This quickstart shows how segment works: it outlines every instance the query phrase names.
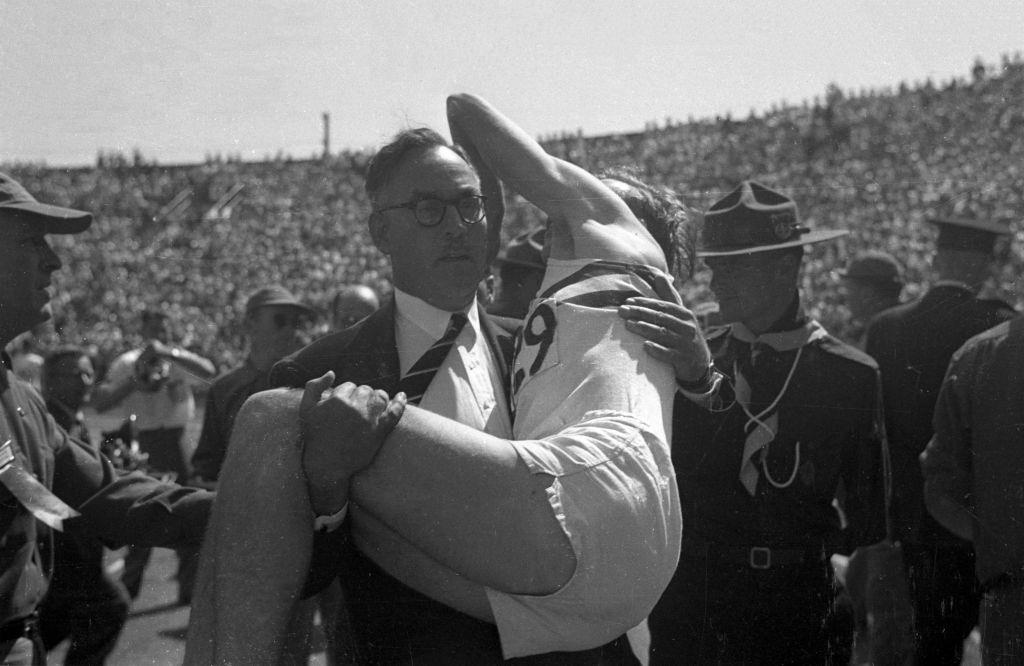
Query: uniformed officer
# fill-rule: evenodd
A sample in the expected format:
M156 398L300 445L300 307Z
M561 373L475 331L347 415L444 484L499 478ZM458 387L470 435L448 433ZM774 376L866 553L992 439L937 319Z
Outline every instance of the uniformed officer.
M757 182L746 181L706 211L701 254L713 272L711 284L727 326L709 335L715 373L723 378L717 396L710 401L677 400L674 417L673 458L682 500L685 525L680 563L673 580L650 617L651 664L746 663L824 663L831 648L827 621L834 597L829 555L880 541L885 536L884 459L886 455L876 365L866 355L832 337L817 322L804 316L797 287L804 246L844 236L843 230L812 230L801 223L793 200Z
M879 314L868 329L865 349L878 363L882 375L886 430L892 449L894 491L892 508L895 537L902 543L911 595L914 603L917 661L923 664L960 664L963 640L977 623L978 594L974 571L974 554L970 543L948 532L927 513L923 498L923 481L918 458L933 435L932 416L943 377L952 355L967 339L1016 315L1012 308L1002 301L978 298L978 293L990 275L997 238L1010 232L1006 225L985 220L943 217L931 220L939 229L932 265L938 279L921 298Z
M53 531L71 522L94 533L112 546L128 543L167 547L201 541L212 500L212 493L165 484L138 473L119 476L112 464L95 449L69 436L52 418L37 390L15 377L5 353L0 368L0 663L26 666L44 664L46 656L36 623L37 609L47 590L53 566ZM0 172L0 348L17 335L50 318L51 276L62 264L46 240L46 234L76 234L88 229L93 217L89 213L39 203L16 181Z

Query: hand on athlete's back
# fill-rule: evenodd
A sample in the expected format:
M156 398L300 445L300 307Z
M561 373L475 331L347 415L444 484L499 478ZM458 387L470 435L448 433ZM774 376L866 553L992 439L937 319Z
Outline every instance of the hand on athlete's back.
M662 300L643 297L631 297L619 309L619 313L626 321L627 329L645 338L645 350L653 357L673 365L678 381L684 385L699 381L704 377L711 362L711 355L695 314L683 305L677 291L665 280L655 285Z

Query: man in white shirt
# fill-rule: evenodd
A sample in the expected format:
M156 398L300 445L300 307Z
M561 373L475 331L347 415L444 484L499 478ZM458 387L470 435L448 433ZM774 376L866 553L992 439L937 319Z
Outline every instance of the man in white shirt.
M373 469L363 449L351 449L353 459L327 466L307 457L304 466L289 446L266 446L266 442L297 441L299 424L279 417L283 410L295 410L296 393L262 393L244 406L226 467L237 472L232 480L222 479L218 513L208 534L208 557L201 580L210 587L194 610L187 659L189 663L273 661L281 654L282 627L289 614L279 601L293 600L307 573L302 531L282 541L279 525L268 525L267 516L286 516L297 526L317 515L332 515L343 506L351 479L354 499L347 527L334 532L352 541L339 547L358 661L393 663L494 663L504 660L487 589L522 595L544 595L557 591L576 570L574 550L548 501L551 478L533 474L509 444L511 432L503 386L507 386L508 337L496 332L492 320L476 305L475 291L496 246L497 225L488 226L482 193L489 193L488 204L501 202L496 184L483 183L464 155L430 130L410 130L383 149L370 165L366 187L375 209L369 224L376 246L391 257L396 298L355 327L320 340L278 366L280 382L294 387L331 371L341 380L370 385L391 395L401 390L426 410L457 420L420 429L416 441L381 450ZM352 424L325 420L309 427L328 432L346 432L359 440L379 437L391 427L395 413L378 420L388 396L378 393L368 418ZM536 656L562 663L635 663L623 636L590 650ZM279 487L307 475L312 497L250 492L252 487ZM413 381L423 360L439 349L442 362L422 392ZM485 443L469 455L449 449L445 442L462 437ZM447 515L463 513L458 530L438 530L437 506ZM296 544L291 556L267 557L266 542ZM501 558L478 558L478 542L484 534ZM397 493L388 469L420 469L404 479ZM491 497L485 506L466 506L466 497ZM455 468L437 464L453 453L459 459ZM435 506L418 505L413 498L430 495ZM241 450L259 447L258 457ZM363 470L357 478L349 479L350 470Z

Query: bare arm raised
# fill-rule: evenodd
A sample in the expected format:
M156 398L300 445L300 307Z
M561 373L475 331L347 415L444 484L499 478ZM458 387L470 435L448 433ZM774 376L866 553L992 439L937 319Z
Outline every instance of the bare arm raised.
M460 94L448 97L447 107L449 123L454 140L479 157L482 163L507 185L544 211L551 218L550 256L555 259L594 258L651 265L665 270L665 260L657 244L621 199L599 179L580 167L550 155L527 133L485 101L473 95Z

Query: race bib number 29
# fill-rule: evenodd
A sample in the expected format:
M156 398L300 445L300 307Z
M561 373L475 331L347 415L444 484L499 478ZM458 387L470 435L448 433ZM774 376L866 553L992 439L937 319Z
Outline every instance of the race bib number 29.
M513 379L513 394L517 393L525 380L548 368L558 364L557 345L554 344L557 324L554 307L554 302L549 300L538 304L530 314L517 341L515 368Z

